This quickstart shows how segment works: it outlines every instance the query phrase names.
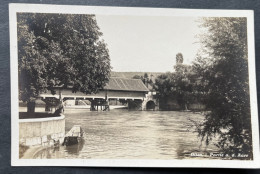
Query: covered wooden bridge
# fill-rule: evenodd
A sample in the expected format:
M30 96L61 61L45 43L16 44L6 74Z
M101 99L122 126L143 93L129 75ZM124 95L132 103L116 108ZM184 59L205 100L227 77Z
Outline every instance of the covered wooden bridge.
M131 109L144 110L146 109L147 95L149 91L149 90L140 79L131 79L111 77L109 81L104 88L105 89L100 89L98 93L86 94L79 92L73 93L71 89L67 89L59 88L56 95L52 95L49 90L49 92L41 94L40 95L40 96L44 102L48 98L63 99L63 101L70 99L79 100L89 100L91 103L91 110L96 110L100 107L101 110L109 110L109 101L113 100L116 101L122 101L127 104L128 108Z

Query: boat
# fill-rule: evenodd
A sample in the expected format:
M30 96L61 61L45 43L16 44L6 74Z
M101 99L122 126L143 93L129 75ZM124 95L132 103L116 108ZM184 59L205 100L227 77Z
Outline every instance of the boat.
M77 144L81 141L82 141L83 135L83 130L80 125L74 125L69 132L65 135L63 145L68 146L72 145Z

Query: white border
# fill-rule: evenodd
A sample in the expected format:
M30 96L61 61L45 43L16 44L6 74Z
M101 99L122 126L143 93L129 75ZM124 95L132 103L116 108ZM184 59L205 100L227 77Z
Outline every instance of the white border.
M10 45L11 93L11 136L12 141L11 162L12 166L94 166L139 167L209 167L232 168L260 168L259 133L256 84L255 68L254 23L254 14L252 10L209 10L187 9L152 8L110 7L85 6L63 5L22 4L15 4L11 3L9 7L10 35ZM218 17L247 17L248 21L248 46L249 74L250 94L250 98L252 122L253 149L254 161L227 160L198 160L194 159L176 160L136 160L102 159L19 159L19 142L18 95L18 61L17 38L17 34L16 13L19 12L55 13L80 14L91 14L114 15L150 16L169 16Z

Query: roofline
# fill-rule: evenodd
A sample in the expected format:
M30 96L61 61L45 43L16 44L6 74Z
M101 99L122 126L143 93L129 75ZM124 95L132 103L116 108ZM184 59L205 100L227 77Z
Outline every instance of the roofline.
M151 90L147 89L149 88L145 86L145 85L142 81L141 79L131 79L123 77L110 77L110 79L124 79L128 80L141 81L142 83L140 84L142 84L144 88L146 88L146 90L120 90L120 89L118 90L113 90L115 91L137 91L144 92L148 92ZM108 90L112 90L114 89L106 89ZM105 88L106 87L102 88L105 89Z
M111 77L108 79L121 79L134 80L142 80L140 79L135 79L124 77Z
M121 89L123 90L119 89L110 89L102 88L104 89L98 89L101 90L116 91L126 91L139 92L148 92L151 90L147 89L149 90L127 90Z
M129 91L142 92L149 92L150 90L145 86L147 89L148 90L127 90L121 89L123 90L119 89L106 89L105 87L103 88L97 89L99 90L103 90L116 91ZM54 87L55 88L60 89L64 87L58 87L60 86L56 87L58 86ZM72 89L72 87L68 87L65 89Z
M99 89L97 90L103 90L118 91L129 91L144 92L148 92L150 91L146 85L142 82L141 84L142 84L145 89L146 87L146 90L129 90L121 89L123 90L119 89L107 89L105 88L106 86L105 84L104 88ZM110 79L123 79L137 81L141 81L141 79L131 79L127 78L115 77L110 77ZM62 86L54 86L54 88L58 88L59 89L64 87L64 85L60 85ZM68 85L66 89L71 89L74 87L69 86Z

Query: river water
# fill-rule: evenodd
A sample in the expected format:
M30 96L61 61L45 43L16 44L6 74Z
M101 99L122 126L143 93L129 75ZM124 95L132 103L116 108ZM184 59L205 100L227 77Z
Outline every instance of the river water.
M65 109L66 121L66 133L71 129L73 125L81 125L84 131L84 139L80 144L71 146L61 146L58 148L51 148L43 150L36 154L33 158L43 158L96 159L176 159L191 158L191 153L194 152L216 151L215 146L211 145L207 146L201 144L200 140L190 119L199 122L203 120L204 116L198 113L173 111L143 111L113 110L106 112L99 112L89 111L89 109Z

